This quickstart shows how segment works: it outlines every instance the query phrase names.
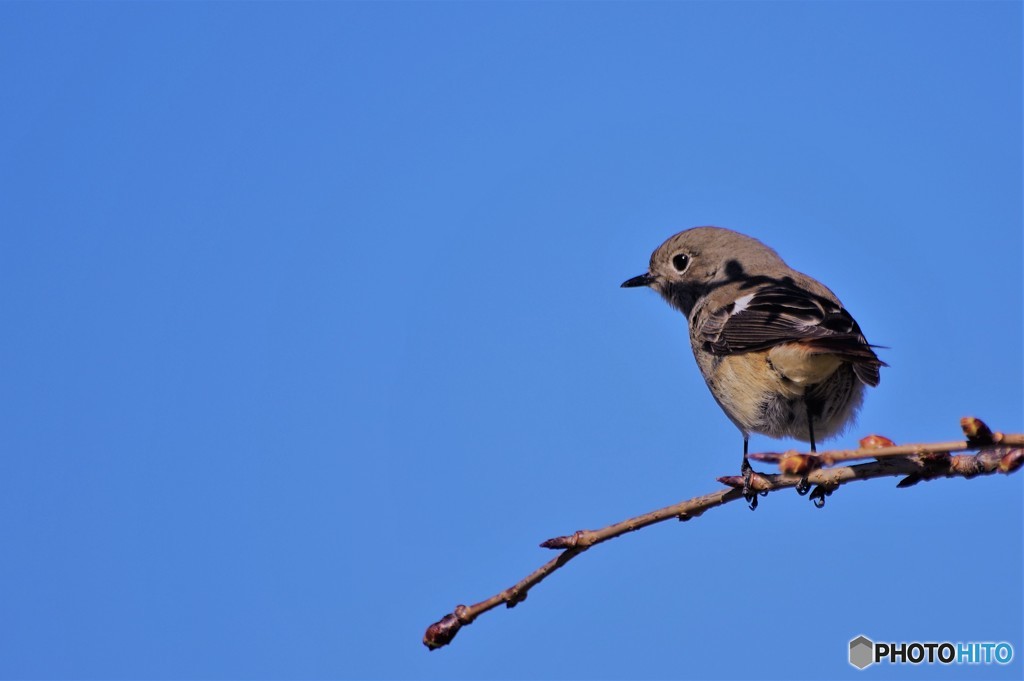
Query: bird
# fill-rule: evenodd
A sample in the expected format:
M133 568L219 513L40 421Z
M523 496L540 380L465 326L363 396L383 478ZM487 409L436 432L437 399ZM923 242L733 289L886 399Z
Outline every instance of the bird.
M815 279L789 267L773 249L754 238L729 229L707 226L684 230L668 238L651 256L648 271L621 283L622 288L650 287L687 318L692 350L698 366L716 402L742 434L744 495L752 508L756 508L756 495L750 490L749 438L753 432L774 438L789 437L809 442L812 453L819 441L840 433L854 420L867 388L880 383L880 368L887 365L879 359L857 323L832 291Z

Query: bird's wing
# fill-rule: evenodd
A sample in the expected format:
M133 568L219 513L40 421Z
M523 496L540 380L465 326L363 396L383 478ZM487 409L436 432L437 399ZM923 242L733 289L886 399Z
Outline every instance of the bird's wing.
M711 312L703 324L700 336L705 350L717 355L730 355L766 349L782 343L792 342L801 343L808 351L834 354L851 363L858 378L867 385L876 386L879 381L879 367L884 366L864 337L858 325L851 315L837 303L795 286L771 285L738 297L730 303Z

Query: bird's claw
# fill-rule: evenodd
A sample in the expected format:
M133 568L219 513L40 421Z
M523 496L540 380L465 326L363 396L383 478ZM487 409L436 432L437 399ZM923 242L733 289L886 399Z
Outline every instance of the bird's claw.
M811 488L811 484L809 481L807 476L803 476L800 480L795 487L796 492L801 496L805 496L810 492Z
M831 495L834 488L819 484L810 494L810 498L816 508L822 508L825 504L825 498Z
M755 490L752 485L752 481L754 473L753 469L745 459L742 468L743 486L742 490L743 496L748 505L749 509L752 511L756 510L758 506L758 496L766 497L769 490L765 489L759 490Z

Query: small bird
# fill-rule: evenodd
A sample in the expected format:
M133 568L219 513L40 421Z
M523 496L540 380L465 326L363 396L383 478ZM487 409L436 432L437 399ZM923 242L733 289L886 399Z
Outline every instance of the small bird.
M885 366L865 338L856 321L828 288L813 278L789 268L775 251L754 238L719 227L698 227L673 235L652 253L648 272L621 283L623 288L649 286L687 317L693 353L712 395L743 436L744 494L753 509L757 499L750 489L751 470L747 457L750 433L760 433L776 438L787 436L809 442L812 453L818 440L840 433L852 420L863 399L864 386L878 386L880 367Z

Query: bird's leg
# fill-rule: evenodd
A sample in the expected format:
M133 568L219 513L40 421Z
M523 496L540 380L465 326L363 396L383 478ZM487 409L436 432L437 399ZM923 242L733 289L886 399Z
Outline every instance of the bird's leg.
M809 402L805 401L807 420L809 433L810 449L812 453L816 452L816 448L813 424L813 416Z
M743 478L743 495L751 510L756 510L758 503L758 493L751 488L751 482L753 471L748 459L748 452L749 436L745 434L744 439L743 456L741 466L741 474Z
M810 448L811 452L815 453L816 449L813 425L813 417L809 401L805 400L806 414L809 434ZM799 495L804 496L811 490L811 484L809 483L808 476L804 475L798 483L795 488Z

